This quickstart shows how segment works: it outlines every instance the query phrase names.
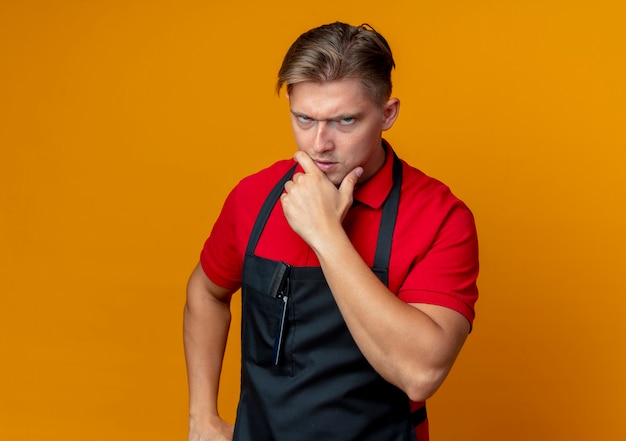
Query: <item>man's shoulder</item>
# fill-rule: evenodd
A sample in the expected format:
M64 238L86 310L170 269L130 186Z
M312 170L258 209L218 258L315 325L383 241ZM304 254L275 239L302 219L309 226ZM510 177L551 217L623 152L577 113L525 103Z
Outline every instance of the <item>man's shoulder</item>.
M404 184L403 189L420 192L442 192L446 193L450 192L449 187L444 183L438 179L427 174L421 170L403 160L403 182Z
M447 185L438 179L429 175L409 162L393 149L390 144L385 141L386 145L395 153L402 164L402 192L406 195L410 194L411 196L428 199L436 195L456 199Z
M428 175L421 170L403 161L403 185L402 189L405 197L413 201L420 201L419 205L425 208L442 209L445 211L453 207L460 207L467 208L464 203L453 192L448 185L436 178Z
M238 183L231 191L226 200L222 209L222 215L224 219L228 219L228 223L250 227L256 218L264 202L267 198L272 190L280 180L295 163L293 160L280 160L271 165L241 179Z

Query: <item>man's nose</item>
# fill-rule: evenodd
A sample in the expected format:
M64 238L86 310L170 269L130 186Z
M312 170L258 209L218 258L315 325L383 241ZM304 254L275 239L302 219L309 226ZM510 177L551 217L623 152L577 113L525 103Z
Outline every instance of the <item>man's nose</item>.
M329 126L327 121L319 121L316 126L315 136L313 148L315 152L324 152L332 149L334 145L332 138L331 128Z

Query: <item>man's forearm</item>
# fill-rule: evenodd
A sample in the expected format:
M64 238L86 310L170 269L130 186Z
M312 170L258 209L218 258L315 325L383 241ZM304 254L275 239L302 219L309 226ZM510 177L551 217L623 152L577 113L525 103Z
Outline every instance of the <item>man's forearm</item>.
M469 329L467 321L456 312L443 308L427 305L412 306L401 301L383 285L357 253L341 229L323 236L325 240L317 242L314 248L319 258L322 269L338 306L355 341L372 366L386 379L402 389L414 400L420 401L431 395L442 382L452 365Z
M210 415L217 415L217 396L221 370L231 318L230 309L228 300L215 297L208 289L204 275L199 273L200 269L196 269L189 282L187 297L184 313L184 343L189 389L189 409L191 417L205 418Z

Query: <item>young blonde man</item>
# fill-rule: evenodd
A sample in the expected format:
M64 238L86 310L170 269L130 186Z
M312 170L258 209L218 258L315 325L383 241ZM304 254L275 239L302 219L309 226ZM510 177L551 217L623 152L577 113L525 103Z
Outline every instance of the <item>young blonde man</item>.
M372 441L429 440L425 401L443 383L471 328L477 296L478 257L476 231L471 211L442 184L402 161L381 135L396 122L401 103L391 96L392 53L385 39L370 27L335 23L304 32L291 46L280 69L277 90L286 87L294 136L299 150L292 160L282 160L240 182L231 192L201 254L200 262L189 280L184 332L190 392L190 441L211 440L268 441ZM217 393L223 356L230 323L230 297L242 288L242 354L241 395L234 427L220 419L217 410Z

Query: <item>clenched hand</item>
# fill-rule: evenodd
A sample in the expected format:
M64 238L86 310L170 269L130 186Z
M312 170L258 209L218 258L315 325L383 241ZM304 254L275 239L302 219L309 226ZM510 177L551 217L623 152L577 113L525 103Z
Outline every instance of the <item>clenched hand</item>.
M286 219L293 230L315 250L335 229L342 228L341 224L353 201L353 190L363 170L360 166L348 173L337 188L316 165L309 155L301 151L295 152L294 159L303 167L304 173L296 173L291 180L285 184L285 192L281 197L281 202Z

